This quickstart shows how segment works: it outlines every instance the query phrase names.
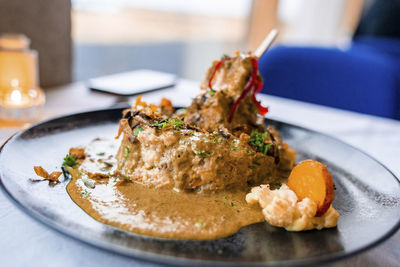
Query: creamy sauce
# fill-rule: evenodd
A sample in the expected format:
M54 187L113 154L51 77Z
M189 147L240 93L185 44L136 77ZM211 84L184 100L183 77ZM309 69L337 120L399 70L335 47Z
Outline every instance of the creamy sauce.
M85 148L87 156L78 169L73 172L73 178L66 188L73 201L92 217L100 222L139 234L164 238L180 239L203 240L222 238L233 234L246 225L264 221L260 207L247 204L245 198L249 188L233 191L223 190L216 192L207 192L199 193L183 191L179 192L166 188L151 188L139 183L127 182L119 183L119 178L112 177L98 180L88 179L88 173L113 173L116 165L115 157L119 144L115 140L109 141L96 139Z

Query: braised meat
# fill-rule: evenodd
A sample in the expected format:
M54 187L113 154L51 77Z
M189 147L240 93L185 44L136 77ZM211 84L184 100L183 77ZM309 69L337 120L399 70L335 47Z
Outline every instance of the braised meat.
M244 187L249 184L253 185L263 183L273 182L276 177L276 156L268 154L268 151L259 151L265 147L256 141L253 134L254 146L248 144L252 137L244 133L238 138L230 134L215 131L211 133L189 125L178 119L165 120L155 114L140 112L134 109L124 110L124 116L120 123L121 131L124 133L122 143L117 154L118 168L120 174L128 179L156 187L169 187L181 190L215 190L227 188ZM271 145L274 141L269 136Z
M172 104L164 98L159 108L153 105L148 105L138 97L135 107L124 111L120 124L120 133L123 133L123 139L117 155L119 173L127 179L157 187L169 187L181 190L215 190L274 182L281 170L290 170L294 165L295 152L282 142L280 135L272 126L265 127L263 115L267 111L254 96L262 88L262 80L258 70L257 59L248 54L238 54L235 58L225 57L216 63L209 69L201 86L202 92L193 101L185 113L173 114Z
M249 93L243 96L229 122L230 114L235 102L243 93L247 86L252 86L249 81L255 71L254 75L261 80L259 72L253 69L253 63L254 57L247 54L241 54L232 58L225 58L219 61L214 62L212 66L209 68L201 85L201 93L194 99L192 103L187 109L185 118L185 122L195 125L205 130L212 131L225 128L231 131L237 127L247 125L253 128L263 129L263 121L262 117L257 116L259 110L253 98L253 94Z

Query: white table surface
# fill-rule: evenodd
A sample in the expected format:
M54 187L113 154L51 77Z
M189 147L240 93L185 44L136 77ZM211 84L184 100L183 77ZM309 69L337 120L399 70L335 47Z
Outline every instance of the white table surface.
M155 266L154 264L142 262L100 250L71 239L48 228L29 217L13 205L0 190L0 266L78 266L82 267L93 266ZM392 120L325 107L261 94L262 103L270 107L269 117L316 130L331 135L364 151L376 158L389 168L396 176L400 178L400 122ZM118 101L117 97L90 92L82 82L52 89L47 92L47 102L43 110L43 119L70 113L109 107ZM359 255L331 264L335 266L400 266L400 232L397 232L394 236L379 246ZM186 106L198 92L198 84L187 80L181 80L175 88L152 92L143 96L145 101L156 103L164 96L170 98L175 105ZM2 143L18 129L10 129L0 128L0 142Z

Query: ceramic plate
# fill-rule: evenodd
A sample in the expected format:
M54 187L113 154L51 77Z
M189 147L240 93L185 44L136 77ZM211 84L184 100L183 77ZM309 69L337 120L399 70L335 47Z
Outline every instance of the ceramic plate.
M60 166L70 147L87 144L96 137L110 138L116 135L118 122L122 110L115 108L71 115L43 122L19 133L9 140L2 148L0 155L0 178L3 189L22 210L47 225L73 238L104 249L137 258L166 264L187 265L205 264L214 265L306 265L336 260L358 253L378 244L390 236L400 227L400 184L391 172L381 164L366 154L334 138L303 128L277 121L270 120L266 123L275 125L286 142L298 152L297 162L311 157L327 165L332 175L336 186L334 206L341 214L337 228L296 233L290 232L261 223L245 227L236 234L226 238L210 241L184 241L153 238L134 234L97 222L80 209L70 198L66 191L67 179L52 187L47 181L38 182L33 169L33 165L40 165L49 170L60 170Z

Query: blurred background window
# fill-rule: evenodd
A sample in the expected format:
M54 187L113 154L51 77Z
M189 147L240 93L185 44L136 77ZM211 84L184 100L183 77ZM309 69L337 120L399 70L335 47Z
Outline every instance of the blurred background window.
M359 17L364 0L332 0L328 2L317 0L217 0L188 1L182 0L72 0L72 37L74 45L74 63L73 68L74 80L82 80L103 75L136 69L145 68L173 73L185 78L197 80L202 79L205 71L212 61L225 53L231 54L236 50L244 51L255 48L273 27L278 27L281 32L278 42L290 44L324 45L326 46L344 44L350 40Z
M211 0L193 1L173 0L72 0L72 36L74 44L74 80L83 80L93 77L135 69L145 68L169 72L185 78L200 80L211 61L225 53L244 49L247 30L247 22L251 6L251 0L221 0L217 1Z

